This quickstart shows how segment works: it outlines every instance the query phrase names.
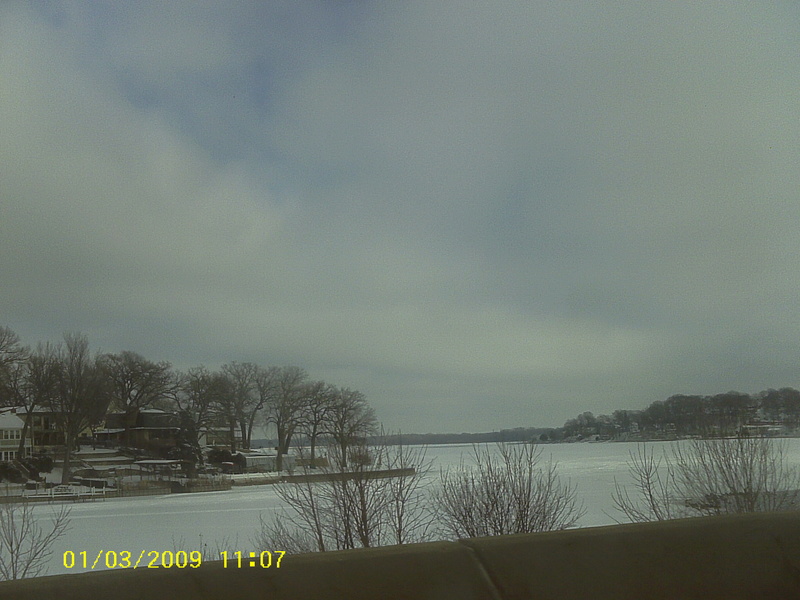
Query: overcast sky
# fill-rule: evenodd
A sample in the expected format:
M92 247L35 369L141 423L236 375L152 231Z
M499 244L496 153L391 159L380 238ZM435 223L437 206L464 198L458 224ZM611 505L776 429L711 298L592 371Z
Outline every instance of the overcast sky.
M303 366L313 378L363 391L386 427L397 432L480 431L521 426L557 426L580 412L642 407L676 393L749 392L800 384L800 5L794 2L263 2L29 2L0 2L0 325L8 325L30 345L80 330L100 352L131 350L182 368L238 361Z

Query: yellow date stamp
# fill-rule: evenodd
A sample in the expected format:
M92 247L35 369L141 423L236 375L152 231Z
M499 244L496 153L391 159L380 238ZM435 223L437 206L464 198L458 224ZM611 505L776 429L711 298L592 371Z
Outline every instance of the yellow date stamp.
M142 550L138 552L126 550L101 550L95 554L84 551L77 552L70 550L65 551L63 555L63 566L68 569L77 568L94 570L100 569L175 568L199 568L203 561L203 553L199 550L188 551L184 550L173 551L169 550Z
M268 568L280 568L282 559L286 555L287 551L274 550L276 551L265 550L248 552L236 551L221 551L220 554L223 564L223 568L246 568L246 567L267 569Z

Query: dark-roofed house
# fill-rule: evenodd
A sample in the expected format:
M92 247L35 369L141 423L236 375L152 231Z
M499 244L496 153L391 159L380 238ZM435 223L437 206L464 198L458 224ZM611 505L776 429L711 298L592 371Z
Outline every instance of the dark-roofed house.
M126 428L125 413L109 413L106 418L105 428L95 432L98 440L109 442L113 444L127 444L133 447L149 450L157 450L176 446L180 431L180 419L178 413L152 408L138 410L128 424L128 442L124 438Z

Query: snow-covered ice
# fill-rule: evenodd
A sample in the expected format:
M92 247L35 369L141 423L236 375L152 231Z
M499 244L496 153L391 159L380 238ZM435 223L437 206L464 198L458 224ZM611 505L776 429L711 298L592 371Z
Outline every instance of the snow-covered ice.
M141 550L150 551L200 550L205 544L208 555L216 555L217 549L248 551L255 548L252 539L259 526L259 516L281 508L273 486L234 487L231 491L124 498L71 504L71 529L56 543L47 574L74 573L85 570L77 566L71 569L65 568L63 560L64 551L85 552L93 560L102 550L129 551L137 558ZM627 464L629 451L637 447L632 443L542 444L542 460L551 458L559 464L559 475L577 485L578 494L586 509L586 514L578 523L582 527L614 524L619 515L614 510L611 496L615 478L622 482L628 481ZM435 459L431 477L435 477L439 469L459 464L462 453L468 461L470 445L431 446L427 452L428 459ZM788 441L790 460L800 465L800 438ZM39 517L46 520L55 505L44 504L34 507ZM653 444L658 452L663 444ZM103 559L96 568L103 566Z

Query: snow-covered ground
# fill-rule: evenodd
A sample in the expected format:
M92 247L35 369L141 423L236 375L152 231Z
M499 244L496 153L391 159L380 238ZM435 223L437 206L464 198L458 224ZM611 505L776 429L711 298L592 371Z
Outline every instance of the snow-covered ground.
M207 554L215 554L218 548L248 552L255 547L251 539L258 528L260 515L281 508L273 486L234 487L232 491L125 498L71 504L71 529L55 546L48 574L81 572L79 552L86 552L90 562L102 551L130 551L136 559L142 550L151 551L201 550L206 545ZM578 524L585 527L613 524L618 516L614 510L611 495L614 488L614 480L627 481L628 452L636 448L634 443L575 443L541 445L543 460L551 458L558 463L560 475L575 484L587 512ZM433 477L438 474L438 469L458 464L462 455L468 456L472 448L467 445L431 446L427 452L428 459L434 459ZM789 455L795 464L800 464L800 439L789 439ZM72 550L79 557L74 568L66 569L63 560L64 552ZM53 504L34 507L40 518L46 520L53 510ZM103 567L104 557L95 568Z

